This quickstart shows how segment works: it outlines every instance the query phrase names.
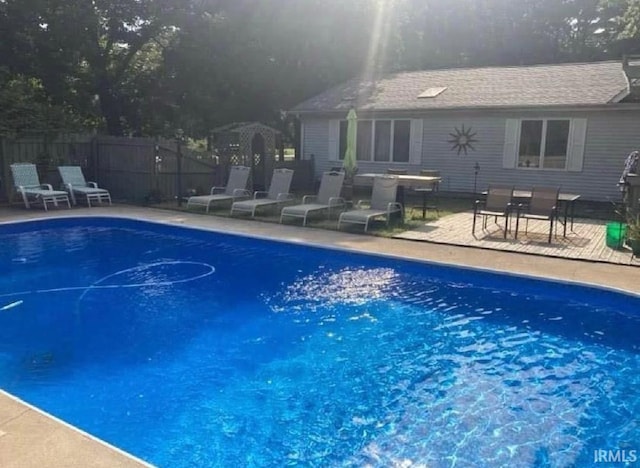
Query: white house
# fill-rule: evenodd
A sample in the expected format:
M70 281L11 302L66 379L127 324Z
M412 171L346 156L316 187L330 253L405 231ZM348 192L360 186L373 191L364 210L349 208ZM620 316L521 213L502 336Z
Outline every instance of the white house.
M347 111L354 106L358 116L357 158L360 172L385 172L387 168L408 169L411 174L425 168L440 170L443 177L442 190L471 193L474 188L474 167L478 164L477 190L485 189L489 183L507 183L523 189L538 185L560 186L562 191L577 193L590 200L618 200L620 195L617 185L627 154L640 148L640 95L633 80L639 69L626 63L608 61L519 67L493 67L406 72L389 75L374 81L355 79L329 90L294 107L291 112L301 120L301 150L303 159L315 158L317 174L339 165L344 153Z

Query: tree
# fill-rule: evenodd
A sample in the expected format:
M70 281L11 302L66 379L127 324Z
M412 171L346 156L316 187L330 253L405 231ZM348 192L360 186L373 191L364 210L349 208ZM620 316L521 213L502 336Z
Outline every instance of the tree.
M135 130L130 105L140 98L141 86L160 63L160 56L155 48L173 35L181 16L194 10L191 3L177 0L34 0L27 2L23 0L6 0L3 4L5 24L13 26L9 48L19 52L10 58L10 66L15 70L39 78L48 94L55 100L71 104L82 112L97 112L103 117L109 133L119 135ZM98 109L90 109L95 104Z
M82 128L88 123L83 121L70 109L53 103L44 91L42 84L36 79L10 73L6 68L0 68L0 136L13 136L23 131L38 130L69 130Z
M607 36L608 40L605 46L610 55L636 54L640 54L640 0L602 0L601 4L601 8L607 12L606 21L602 21L602 32Z
M75 121L98 123L111 134L173 134L175 128L183 128L189 135L204 136L215 126L237 120L258 120L287 129L281 113L304 99L352 77L406 70L465 66L516 65L619 58L622 53L640 52L640 0L350 0L21 0L0 0L0 65L12 81L14 92L37 93L36 101L75 115ZM15 83L30 83L26 88Z

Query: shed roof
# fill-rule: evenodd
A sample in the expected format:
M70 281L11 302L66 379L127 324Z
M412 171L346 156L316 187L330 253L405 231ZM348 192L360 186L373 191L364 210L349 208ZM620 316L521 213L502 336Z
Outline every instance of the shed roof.
M224 125L211 130L211 133L239 133L248 130L254 130L257 128L269 130L276 133L280 133L280 131L276 129L263 124L260 122L235 122L228 124Z
M291 112L320 112L343 111L355 106L358 110L430 110L521 107L554 107L600 105L616 102L629 86L621 63L616 61L525 66L465 68L407 72L391 74L374 81L359 78L351 80L309 99L294 107ZM443 87L447 88L433 97L418 97L425 91Z

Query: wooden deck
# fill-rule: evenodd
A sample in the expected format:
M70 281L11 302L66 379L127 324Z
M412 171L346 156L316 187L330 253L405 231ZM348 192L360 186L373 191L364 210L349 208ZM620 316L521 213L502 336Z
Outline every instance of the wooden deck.
M515 220L511 220L512 230L504 240L502 228L504 224L504 218L498 218L498 225L489 217L486 231L482 229L482 217L478 217L475 236L472 233L473 212L462 212L440 218L439 220L428 222L421 226L393 236L397 238L429 242L515 252L537 255L628 265L640 266L640 259L632 256L631 250L626 246L618 250L607 247L605 243L606 231L606 221L587 219L576 219L572 231L570 226L567 227L567 236L563 238L563 227L559 223L556 235L552 239L551 245L548 241L548 222L530 221L526 235L522 220L518 235L518 239L514 239Z

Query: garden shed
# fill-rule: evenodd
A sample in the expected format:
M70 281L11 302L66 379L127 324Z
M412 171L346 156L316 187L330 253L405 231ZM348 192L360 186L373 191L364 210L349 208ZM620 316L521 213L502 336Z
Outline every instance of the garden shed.
M267 187L275 164L276 150L281 144L280 131L258 122L238 122L222 126L211 131L211 144L213 153L219 158L219 162L226 170L233 165L242 165L251 167L251 178L254 190L262 190Z

